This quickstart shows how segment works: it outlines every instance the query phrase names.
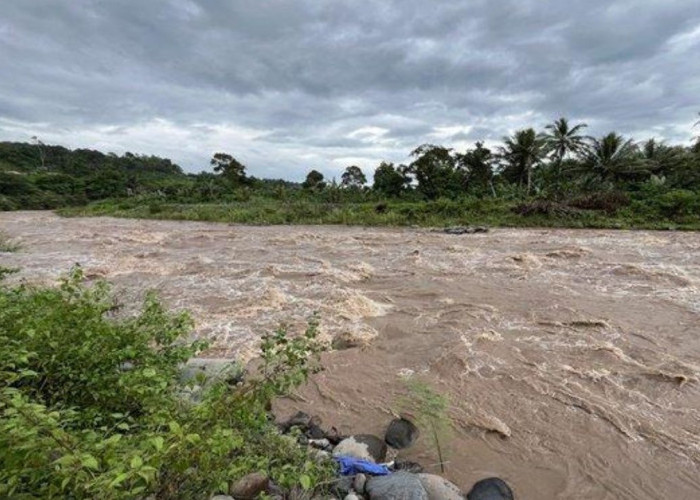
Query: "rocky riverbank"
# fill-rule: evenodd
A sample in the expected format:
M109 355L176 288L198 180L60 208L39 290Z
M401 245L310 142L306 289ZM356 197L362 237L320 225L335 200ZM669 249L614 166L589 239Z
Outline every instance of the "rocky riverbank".
M290 418L278 424L280 432L294 437L301 446L308 447L310 453L319 461L333 461L337 467L337 478L330 484L318 486L312 499L376 500L514 500L514 495L507 483L500 478L492 477L481 479L466 494L456 485L436 474L425 473L420 463L393 459L397 451L409 447L419 438L420 432L412 422L405 418L394 419L388 425L383 439L371 434L339 435L336 429L324 430L319 417L298 412ZM218 495L211 500L239 500L255 498L263 494L277 500L288 498L304 498L307 493L299 491L284 492L261 473L252 473L237 482L230 489L231 495Z

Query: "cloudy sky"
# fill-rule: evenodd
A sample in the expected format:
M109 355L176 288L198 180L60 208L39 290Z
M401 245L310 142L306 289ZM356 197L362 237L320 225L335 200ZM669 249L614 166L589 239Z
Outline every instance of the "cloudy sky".
M463 149L478 139L490 143L526 124L541 127L561 114L590 124L590 133L601 134L614 129L641 138L655 136L687 144L700 104L700 0L387 0L293 0L2 0L0 19L0 140L27 140L36 134L45 142L121 153L129 151L170 157L188 171L204 170L213 151L228 151L248 166L252 175L300 179L312 167L332 177L352 163L371 170L383 159L403 162L414 147L427 141Z

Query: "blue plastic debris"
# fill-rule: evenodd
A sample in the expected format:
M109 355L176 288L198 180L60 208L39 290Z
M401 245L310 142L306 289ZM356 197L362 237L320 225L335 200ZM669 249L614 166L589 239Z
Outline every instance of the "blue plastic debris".
M390 474L391 472L387 466L383 464L379 464L349 456L337 456L339 457L334 457L340 467L340 474L344 476L355 475L361 473L378 476L382 476Z

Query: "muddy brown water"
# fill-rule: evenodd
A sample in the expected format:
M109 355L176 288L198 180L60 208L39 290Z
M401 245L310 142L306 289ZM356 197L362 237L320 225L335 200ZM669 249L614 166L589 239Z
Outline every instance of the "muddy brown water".
M197 322L196 334L214 339L210 356L252 358L259 335L284 323L299 331L312 311L319 311L323 336L349 335L362 341L366 347L325 353L325 369L292 397L275 405L281 416L299 409L317 414L343 432L382 432L392 414L405 409L405 377L419 377L450 398L451 434L442 438L446 459L446 476L465 489L484 476L497 475L507 480L521 499L700 499L700 233L533 229L496 229L487 234L454 236L409 229L293 226L252 227L190 222L125 220L109 218L62 218L47 212L0 213L0 228L23 245L19 253L0 253L0 265L21 267L22 272L11 279L50 283L78 262L90 277L107 277L127 306L136 307L147 289L156 289L171 308L190 309ZM425 432L416 445L399 455L437 469L437 458Z

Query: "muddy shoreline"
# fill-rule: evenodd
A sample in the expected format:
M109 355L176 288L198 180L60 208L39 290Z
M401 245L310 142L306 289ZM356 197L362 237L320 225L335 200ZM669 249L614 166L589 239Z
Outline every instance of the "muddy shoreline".
M325 370L290 399L279 402L276 409L281 415L300 409L318 415L345 433L380 432L389 415L398 412L405 389L402 376L420 376L450 397L454 430L448 440L447 477L464 489L485 476L499 475L512 485L518 498L694 498L700 496L700 233L543 229L496 229L486 234L446 235L423 230L318 226L228 226L222 224L101 218L62 219L48 212L0 213L0 228L22 244L20 252L0 255L0 264L23 269L13 280L50 283L78 262L89 276L110 279L128 309L137 306L146 289L157 289L170 307L192 310L200 336L216 338L209 356L251 358L260 334L283 323L300 330L311 313L319 311L323 334L330 338L343 334L358 338L365 347L324 353ZM437 462L433 450L420 441L402 457L428 465Z

